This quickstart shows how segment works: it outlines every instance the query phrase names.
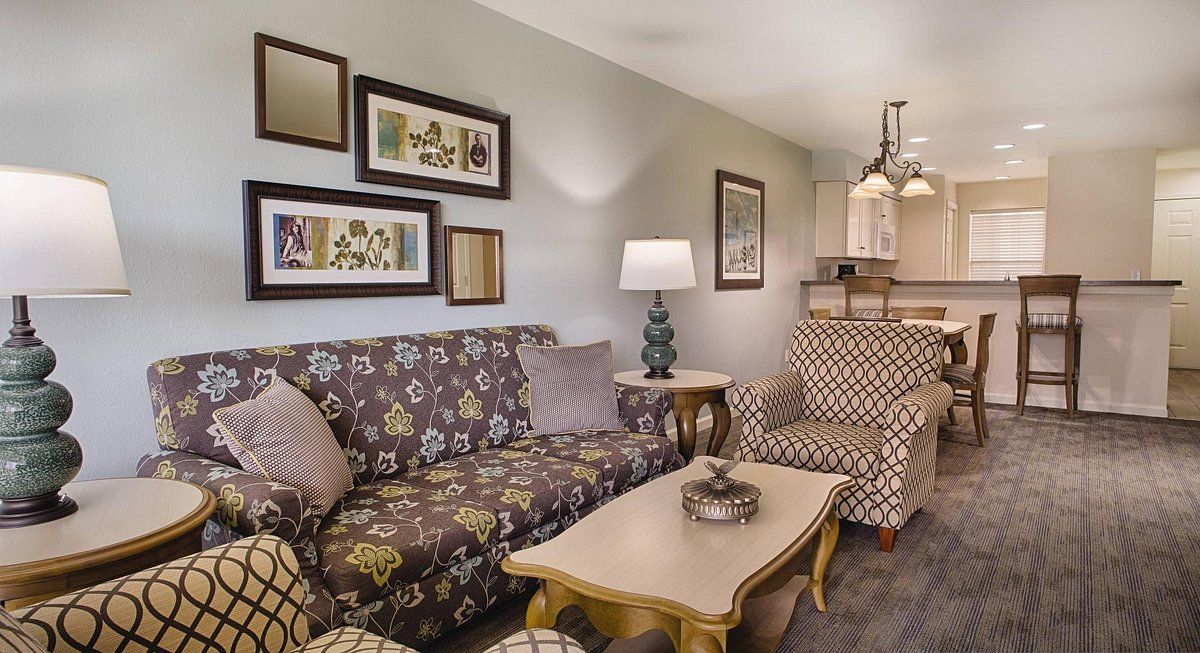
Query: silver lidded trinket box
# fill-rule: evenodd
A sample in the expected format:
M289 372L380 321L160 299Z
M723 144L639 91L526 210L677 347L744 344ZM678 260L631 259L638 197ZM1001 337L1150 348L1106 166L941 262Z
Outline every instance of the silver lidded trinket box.
M737 520L742 524L748 523L750 517L758 512L761 490L753 484L730 477L729 473L739 464L735 461L728 461L718 466L711 462L705 462L706 467L715 475L709 478L690 481L681 486L683 509L688 512L691 520L696 521L702 518L716 520Z

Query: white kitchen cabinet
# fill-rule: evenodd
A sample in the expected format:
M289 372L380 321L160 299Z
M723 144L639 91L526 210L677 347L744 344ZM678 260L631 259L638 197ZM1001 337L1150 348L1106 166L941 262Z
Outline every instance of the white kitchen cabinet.
M816 182L816 257L828 258L874 259L878 257L876 237L877 223L885 221L898 227L900 211L898 202L886 196L880 199L852 199L847 196L854 187L853 183L836 181L828 182Z

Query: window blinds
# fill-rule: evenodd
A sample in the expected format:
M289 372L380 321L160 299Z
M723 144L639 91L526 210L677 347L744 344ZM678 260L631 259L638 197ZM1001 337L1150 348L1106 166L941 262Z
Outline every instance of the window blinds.
M1045 228L1045 209L1030 209L990 211L970 211L969 249L969 280L1003 280L1008 276L1011 280L1022 274L1042 274L1044 270Z

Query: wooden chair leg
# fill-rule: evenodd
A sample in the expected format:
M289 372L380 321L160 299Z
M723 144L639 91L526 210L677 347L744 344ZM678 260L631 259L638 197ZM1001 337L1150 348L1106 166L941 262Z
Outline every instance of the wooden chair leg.
M1068 419L1073 419L1076 407L1075 404L1075 376L1074 372L1075 362L1075 339L1068 337L1064 339L1065 356L1064 365L1064 380L1065 400L1067 408Z
M985 446L985 439L986 429L984 409L982 398L977 391L972 391L972 412L976 434L979 446L981 447Z
M1018 335L1017 386L1017 401L1018 415L1023 415L1024 408L1028 383L1029 351L1029 333L1021 328Z
M957 421L954 410L954 405L948 407L947 412L948 420L951 425L957 425Z
M1074 376L1073 387L1073 402L1076 409L1078 409L1079 403L1079 373L1081 354L1081 333L1077 330L1075 340L1074 359L1073 372Z
M893 549L895 534L895 528L879 527L878 531L881 551L890 553Z

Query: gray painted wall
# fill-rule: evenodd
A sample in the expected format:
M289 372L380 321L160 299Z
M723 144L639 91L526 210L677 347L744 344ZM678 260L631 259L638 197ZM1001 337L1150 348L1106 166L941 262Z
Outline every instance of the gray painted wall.
M616 290L623 239L658 236L692 238L700 288L666 293L681 355L677 366L721 370L743 380L780 370L789 330L806 298L797 282L812 275L813 203L809 151L689 97L471 2L32 2L5 4L0 94L2 163L70 169L108 180L133 294L131 298L37 300L31 304L38 332L58 351L60 363L52 378L68 386L76 398L75 414L66 426L85 446L84 478L131 474L138 455L156 447L144 377L147 362L164 356L226 348L511 323L548 322L566 344L612 338L619 369L636 366L649 294ZM243 295L241 180L248 178L442 200L444 223L505 229L507 305L447 308L442 297L246 302ZM349 57L350 74L362 73L511 113L513 200L499 201L354 182L353 156L253 138L252 35L256 30ZM763 291L713 291L714 179L717 167L766 181L766 287Z

